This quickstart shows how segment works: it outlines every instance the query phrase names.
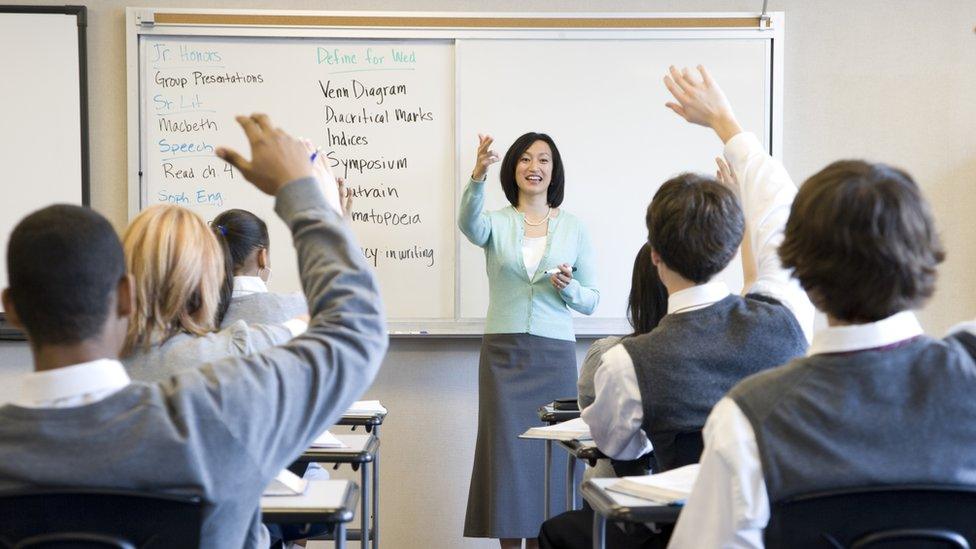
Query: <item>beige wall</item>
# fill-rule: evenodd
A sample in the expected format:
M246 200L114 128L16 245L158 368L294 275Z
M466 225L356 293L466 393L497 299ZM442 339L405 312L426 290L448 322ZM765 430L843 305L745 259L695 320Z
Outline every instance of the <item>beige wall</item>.
M976 235L971 222L976 211L976 33L976 1L773 0L769 9L786 12L787 27L784 142L786 166L799 182L828 162L843 157L860 157L892 163L909 170L926 190L950 255L941 271L940 290L921 316L929 333L940 334L955 321L976 315ZM476 340L394 341L382 372L368 396L382 399L393 411L383 433L382 508L384 546L392 548L491 547L488 542L462 541L461 532L474 438L476 391L477 344ZM497 0L489 2L433 0L253 1L209 1L160 0L152 2L108 0L81 2L89 5L89 60L93 206L120 228L126 223L124 7L131 5L202 8L260 8L342 10L521 11L726 11L757 10L761 0L689 1L615 0L611 1ZM24 364L28 357L21 346L0 345L0 365Z

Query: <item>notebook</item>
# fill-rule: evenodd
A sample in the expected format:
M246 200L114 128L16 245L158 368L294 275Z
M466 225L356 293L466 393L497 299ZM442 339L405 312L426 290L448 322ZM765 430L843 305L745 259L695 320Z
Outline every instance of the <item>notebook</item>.
M385 415L389 412L378 400L364 400L354 402L346 412L344 415L351 416L370 416L378 414Z
M531 439L544 439L568 441L573 440L588 440L592 439L588 426L580 417L566 422L557 423L549 426L543 426L530 428L520 436L520 438Z
M304 494L308 484L306 480L285 469L280 472L269 484L265 489L262 496L291 496Z
M607 490L613 491L663 504L683 504L690 494L699 472L699 464L696 463L654 475L624 477L607 486Z
M348 446L327 430L321 434L311 443L311 447L316 448L344 448Z

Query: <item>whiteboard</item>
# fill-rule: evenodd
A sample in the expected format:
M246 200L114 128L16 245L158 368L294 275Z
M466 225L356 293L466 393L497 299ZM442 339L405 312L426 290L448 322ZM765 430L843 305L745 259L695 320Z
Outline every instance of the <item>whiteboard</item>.
M0 164L4 169L0 209L0 289L7 286L6 248L11 231L24 216L42 207L55 203L88 204L87 102L85 72L85 7L26 7L0 6L0 75L0 119L5 130L0 133Z
M483 250L469 244L456 228L456 207L472 165L477 132L492 133L500 154L521 133L540 130L555 137L568 173L564 208L582 218L597 250L601 303L593 316L575 318L577 335L628 332L625 312L634 255L646 237L644 210L659 185L669 177L688 169L712 172L722 144L705 129L689 126L663 107L667 93L660 81L669 64L709 66L728 93L744 127L756 132L774 154L779 154L782 41L781 15L774 15L772 28L674 28L566 29L477 27L478 14L449 14L455 25L432 23L445 14L423 14L423 28L406 24L415 15L373 14L366 26L362 12L337 24L343 14L308 12L128 9L130 217L151 204L168 201L189 207L208 220L229 207L247 208L268 221L272 244L272 291L299 290L297 267L287 228L273 213L273 201L247 185L235 171L212 155L221 144L247 151L246 142L233 116L263 110L282 128L320 144L334 168L357 193L353 227L366 257L376 267L393 334L473 335L482 333L488 295ZM488 208L507 205L498 185L497 164L489 174ZM721 276L736 291L742 285L738 259ZM646 14L616 16L615 24Z

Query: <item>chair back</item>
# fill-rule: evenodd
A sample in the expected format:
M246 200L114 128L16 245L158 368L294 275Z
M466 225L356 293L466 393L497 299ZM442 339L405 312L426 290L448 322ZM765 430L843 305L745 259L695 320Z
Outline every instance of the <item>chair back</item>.
M203 508L199 497L154 494L116 490L69 489L36 489L0 493L0 549L137 549L192 548L199 546L203 515Z
M939 485L906 485L867 487L826 491L793 497L772 504L769 523L764 532L766 549L822 547L852 549L939 548L968 549L976 544L976 487Z
M615 473L618 477L629 476L639 476L664 472L672 469L699 462L703 447L702 430L677 433L670 448L666 449L656 449L635 460L624 461L612 460L611 463Z

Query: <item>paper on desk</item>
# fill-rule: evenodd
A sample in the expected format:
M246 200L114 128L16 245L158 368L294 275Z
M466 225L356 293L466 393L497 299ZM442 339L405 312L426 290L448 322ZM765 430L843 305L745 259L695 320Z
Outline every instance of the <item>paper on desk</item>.
M280 472L269 484L265 489L262 496L289 496L300 495L304 493L307 487L307 481L291 472L286 469Z
M548 426L543 426L530 428L520 436L520 438L533 439L543 439L569 441L572 440L588 440L592 439L588 426L580 417L572 420L567 421Z
M327 430L321 434L311 443L311 447L316 448L344 448L348 446Z
M388 410L377 400L364 400L354 402L346 412L345 415L362 415L387 414Z
M696 463L658 474L653 475L624 477L607 486L607 490L618 492L664 504L682 503L687 499L697 478L700 466Z

